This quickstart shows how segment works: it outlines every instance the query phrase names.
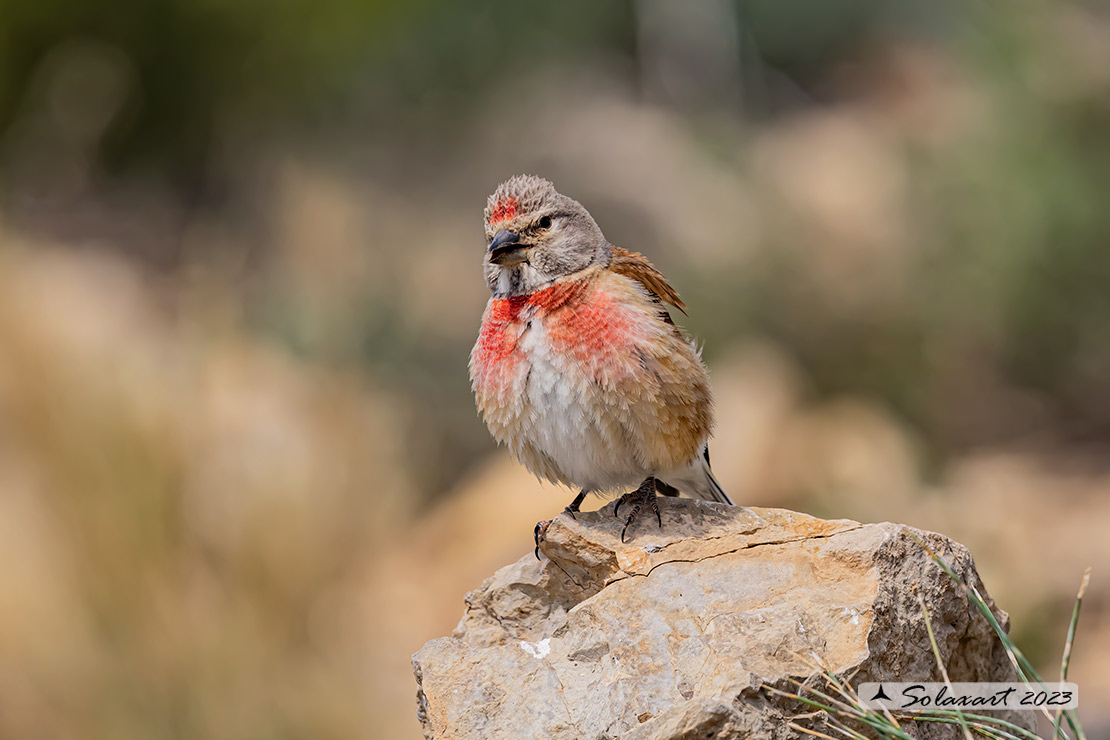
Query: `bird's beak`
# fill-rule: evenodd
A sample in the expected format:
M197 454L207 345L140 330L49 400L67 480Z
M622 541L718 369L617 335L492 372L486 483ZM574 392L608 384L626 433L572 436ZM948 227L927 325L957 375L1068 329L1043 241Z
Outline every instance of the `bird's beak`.
M488 248L489 259L491 263L507 266L518 264L525 261L524 250L528 245L522 245L519 241L520 235L505 229L501 229L494 236Z

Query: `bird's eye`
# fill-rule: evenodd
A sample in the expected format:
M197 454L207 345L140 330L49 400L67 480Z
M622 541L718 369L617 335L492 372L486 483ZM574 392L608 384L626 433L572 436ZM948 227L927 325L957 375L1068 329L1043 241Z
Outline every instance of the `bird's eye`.
M551 227L552 223L552 219L548 216L543 216L538 223L538 224L541 229L547 229Z

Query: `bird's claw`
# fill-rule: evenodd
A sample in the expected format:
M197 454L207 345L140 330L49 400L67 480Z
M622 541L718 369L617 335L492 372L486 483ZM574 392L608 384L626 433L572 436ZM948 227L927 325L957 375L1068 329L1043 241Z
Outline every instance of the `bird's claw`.
M614 510L614 515L619 518L620 507L626 502L630 502L632 506L621 531L621 540L624 544L628 527L634 522L645 504L651 507L657 518L658 526L662 529L661 515L656 496L656 482L654 478L647 478L637 490L623 494L617 501Z
M551 524L551 520L545 520L539 522L535 525L534 534L535 548L534 553L537 560L540 560L540 545L541 539L543 539L547 530Z
M634 514L629 516L621 530L621 536L620 538L622 543L626 542L625 536L628 528L634 518ZM637 512L639 508L634 508L632 512Z

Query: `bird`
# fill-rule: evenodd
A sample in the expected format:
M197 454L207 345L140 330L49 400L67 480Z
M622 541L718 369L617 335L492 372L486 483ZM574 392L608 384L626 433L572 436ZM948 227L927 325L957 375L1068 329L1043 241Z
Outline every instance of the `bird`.
M469 372L478 410L495 440L538 478L580 489L564 511L574 517L588 495L621 492L613 515L629 504L620 540L646 506L663 527L656 496L685 494L704 500L733 505L710 469L708 442L715 420L708 374L695 342L673 322L668 306L685 314L685 304L658 269L643 255L611 244L586 208L537 175L516 175L501 183L489 197L484 212L484 275L490 294L469 360ZM538 558L540 536L549 522L539 522L535 534Z

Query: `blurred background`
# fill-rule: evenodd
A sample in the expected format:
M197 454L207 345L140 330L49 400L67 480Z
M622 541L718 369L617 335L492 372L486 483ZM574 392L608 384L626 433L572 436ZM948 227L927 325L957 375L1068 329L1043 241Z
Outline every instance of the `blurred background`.
M3 0L0 28L0 738L419 738L409 654L456 623L465 591L530 549L533 522L558 513L573 493L538 482L495 447L473 408L466 367L487 293L480 271L484 198L516 172L540 173L591 210L613 242L649 255L683 294L713 376L720 417L712 453L720 479L739 502L870 521L895 520L943 532L968 545L1021 646L1054 678L1082 568L1096 566L1071 664L1090 738L1110 738L1110 183L1110 13L1094 4L1024 0L722 0L520 1L250 0Z

